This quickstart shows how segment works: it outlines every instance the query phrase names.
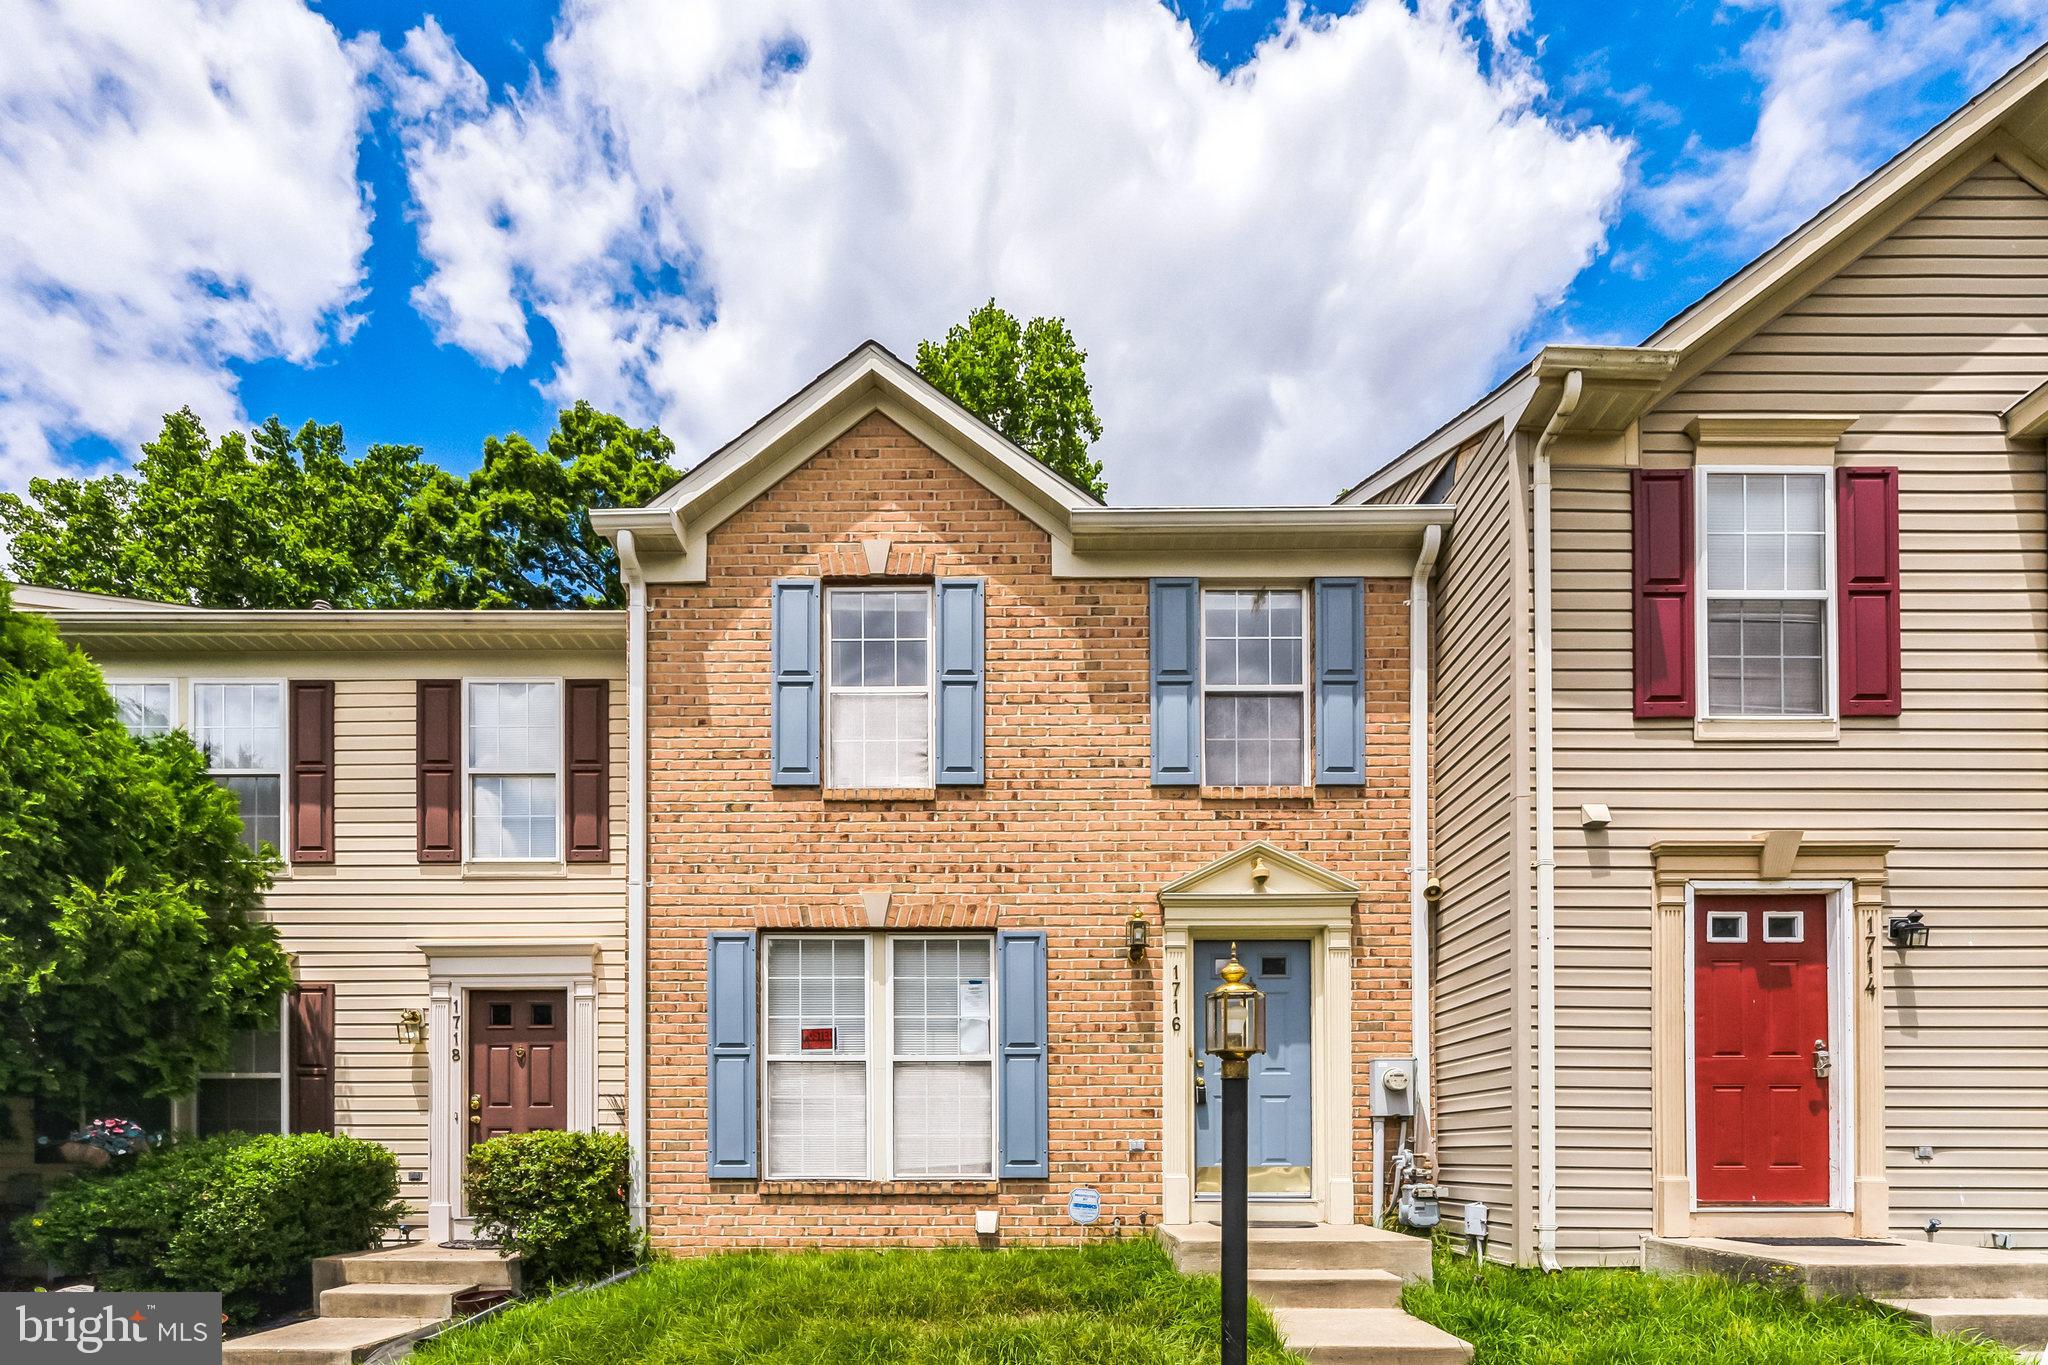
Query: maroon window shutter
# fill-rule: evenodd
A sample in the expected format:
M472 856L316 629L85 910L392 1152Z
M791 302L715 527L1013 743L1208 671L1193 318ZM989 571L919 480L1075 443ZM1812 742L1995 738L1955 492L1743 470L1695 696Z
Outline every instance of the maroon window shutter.
M1686 468L1634 471L1632 509L1634 715L1645 718L1692 717L1695 713L1694 549L1692 471Z
M1840 701L1842 716L1898 716L1902 709L1898 476L1897 468L1840 468L1836 474L1838 565L1838 622L1840 653Z
M423 863L454 863L462 860L461 813L462 764L461 687L460 681L423 680L418 683L417 764L417 859Z
M335 1123L334 1030L335 987L331 984L299 984L290 995L289 1092L290 1131L295 1132L333 1132Z
M608 771L609 727L609 688L606 679L567 681L565 740L567 815L566 861L574 862L605 862L609 860L609 794Z
M288 861L306 864L335 862L334 829L334 683L296 680L289 684L290 748Z

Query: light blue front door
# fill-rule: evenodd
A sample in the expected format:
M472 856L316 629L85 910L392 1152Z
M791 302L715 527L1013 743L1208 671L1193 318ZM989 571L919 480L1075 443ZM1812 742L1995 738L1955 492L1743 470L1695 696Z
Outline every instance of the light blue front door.
M1267 996L1267 1050L1252 1060L1248 1092L1249 1190L1253 1196L1307 1196L1310 1191L1311 1137L1310 947L1306 940L1238 941L1236 950L1252 981ZM1220 983L1220 970L1230 957L1229 941L1198 941L1194 944L1199 986L1194 1010L1197 1054L1202 1078L1195 1105L1197 1195L1215 1197L1220 1191L1221 1074L1219 1061L1205 1051L1203 997Z

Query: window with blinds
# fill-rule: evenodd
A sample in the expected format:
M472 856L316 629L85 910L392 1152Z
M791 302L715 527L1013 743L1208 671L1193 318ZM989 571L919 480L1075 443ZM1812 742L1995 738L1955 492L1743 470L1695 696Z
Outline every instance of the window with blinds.
M932 785L931 593L926 589L835 588L828 594L826 703L827 783L842 788L920 788Z
M988 936L848 935L767 937L763 961L764 1174L770 1179L993 1178L995 1162L993 1039L995 1011L992 940Z

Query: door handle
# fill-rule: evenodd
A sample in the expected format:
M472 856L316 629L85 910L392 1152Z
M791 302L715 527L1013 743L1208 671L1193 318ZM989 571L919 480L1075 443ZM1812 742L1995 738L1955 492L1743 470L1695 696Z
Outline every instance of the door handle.
M1813 1068L1816 1078L1825 1079L1830 1075L1832 1061L1831 1054L1824 1039L1816 1039L1814 1043Z
M1194 1101L1197 1106L1206 1102L1207 1096L1206 1077L1202 1066L1198 1063L1195 1068L1194 1085Z

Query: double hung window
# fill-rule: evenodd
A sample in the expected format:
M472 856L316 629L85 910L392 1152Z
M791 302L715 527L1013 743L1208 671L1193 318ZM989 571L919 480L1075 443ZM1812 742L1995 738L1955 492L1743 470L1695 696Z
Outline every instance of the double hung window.
M1707 715L1738 717L1823 717L1830 714L1832 564L1828 474L1820 471L1768 472L1704 471L1703 603L1707 644L1705 656Z
M467 683L465 751L469 788L471 858L478 860L550 860L558 857L561 738L561 703L558 685L551 681L473 682Z
M1216 785L1299 785L1305 781L1308 747L1307 639L1305 595L1301 590L1205 589L1202 593L1202 697L1203 781Z
M827 595L826 785L841 788L919 789L933 784L931 617L932 592L924 587L863 588L832 588Z
M771 1179L847 1179L992 1178L995 1161L993 942L988 936L785 936L767 938L763 970L765 1175Z
M251 847L283 848L282 812L285 747L283 686L273 682L196 682L191 685L192 735L196 744L207 754L211 772L217 781L236 796L242 822L244 841Z

